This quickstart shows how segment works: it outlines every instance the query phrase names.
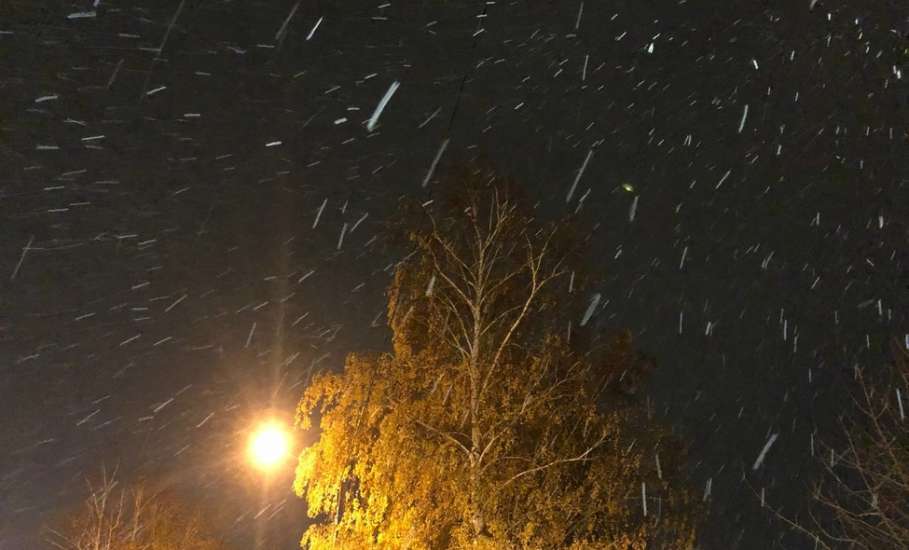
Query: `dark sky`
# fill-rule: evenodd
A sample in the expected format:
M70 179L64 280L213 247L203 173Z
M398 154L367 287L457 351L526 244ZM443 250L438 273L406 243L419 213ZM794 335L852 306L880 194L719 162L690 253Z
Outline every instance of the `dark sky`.
M628 326L660 364L653 388L659 408L692 443L692 480L710 492L711 514L703 542L706 548L773 548L785 532L767 519L748 485L766 489L767 502L791 512L802 506L813 472L809 434L831 438L837 415L849 410L843 394L854 365L878 369L887 337L909 333L907 287L909 220L909 21L898 1L600 1L328 0L92 2L5 0L0 12L0 548L39 548L31 537L53 513L82 495L84 476L118 463L126 479L153 478L218 511L217 524L242 548L263 529L273 548L295 548L304 513L286 478L265 491L237 456L246 426L268 407L288 412L313 369L340 367L348 351L381 348L385 342L383 293L394 260L383 231L402 197L425 198L457 164L480 156L521 182L548 213L580 212L595 233L590 254L603 298L595 316L597 328ZM759 471L750 468L771 434L779 434ZM397 86L370 133L367 122L395 82Z

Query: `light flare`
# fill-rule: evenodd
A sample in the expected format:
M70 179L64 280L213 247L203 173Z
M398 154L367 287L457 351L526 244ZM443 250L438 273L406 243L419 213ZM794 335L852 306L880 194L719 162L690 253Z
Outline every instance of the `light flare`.
M260 469L267 471L275 469L288 457L290 449L290 437L285 427L278 422L270 422L261 425L252 435L249 442L248 452L251 462Z

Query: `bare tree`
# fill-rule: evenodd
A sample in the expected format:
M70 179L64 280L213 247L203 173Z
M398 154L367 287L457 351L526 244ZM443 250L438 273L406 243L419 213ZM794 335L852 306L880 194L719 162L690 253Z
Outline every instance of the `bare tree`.
M77 511L68 515L61 529L48 529L48 542L61 550L217 550L220 546L205 530L199 514L188 512L176 499L161 492L152 491L143 485L127 488L121 486L115 469L110 472L105 468L97 482L87 481L88 494Z
M820 444L819 461L823 471L821 480L816 484L812 495L814 505L808 513L809 522L798 522L777 512L776 516L785 523L814 540L817 547L828 549L844 547L867 550L909 549L909 419L909 350L897 337L890 341L892 360L882 375L872 376L859 369L855 371L856 393L855 402L857 415L840 418L844 443L839 447Z

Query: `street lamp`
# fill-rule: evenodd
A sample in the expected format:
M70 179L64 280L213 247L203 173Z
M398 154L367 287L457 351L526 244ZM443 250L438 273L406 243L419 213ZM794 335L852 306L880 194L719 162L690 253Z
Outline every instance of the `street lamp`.
M269 421L261 424L251 435L248 447L248 456L253 465L264 472L270 472L279 466L288 456L290 449L290 436L285 426L278 421Z
M254 548L258 549L271 548L268 524L264 518L258 518L268 507L273 495L273 482L284 478L282 466L286 461L293 450L293 438L289 429L286 424L275 417L265 416L266 420L260 422L250 433L247 446L247 458L253 467L261 472L260 498L259 502L260 512L256 514Z

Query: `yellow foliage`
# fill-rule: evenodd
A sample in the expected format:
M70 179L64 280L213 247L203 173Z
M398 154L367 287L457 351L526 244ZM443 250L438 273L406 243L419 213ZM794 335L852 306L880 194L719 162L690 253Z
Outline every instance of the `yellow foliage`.
M299 456L294 491L306 500L312 523L301 539L302 548L475 549L596 549L693 548L697 504L681 481L682 451L661 427L648 420L638 406L614 390L620 380L640 375L630 332L619 333L604 346L581 346L567 338L561 310L569 310L579 293L565 295L566 257L557 255L558 230L540 226L497 192L475 185L466 191L466 204L431 216L425 227L412 235L417 254L398 267L389 294L388 314L392 335L391 353L348 356L343 372L320 374L304 392L297 410L298 427L319 429L319 440ZM655 503L645 518L641 503L641 482ZM653 459L659 454L662 468L658 473Z

